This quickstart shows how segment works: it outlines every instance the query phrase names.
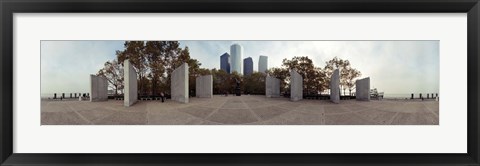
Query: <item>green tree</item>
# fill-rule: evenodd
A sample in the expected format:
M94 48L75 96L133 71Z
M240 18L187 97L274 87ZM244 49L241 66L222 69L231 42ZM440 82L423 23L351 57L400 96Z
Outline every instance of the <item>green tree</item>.
M104 67L98 71L97 76L102 76L106 77L110 87L115 90L115 95L117 95L119 91L123 90L123 85L124 87L123 81L124 83L123 67L115 60L111 61L109 61L105 62Z
M281 92L285 92L288 88L289 77L289 73L288 69L279 67L276 67L268 69L267 73L271 76L276 78L280 79L280 87Z
M163 88L166 93L171 94L171 87L170 89L171 83L171 76L172 72L182 64L178 59L178 57L182 49L178 46L181 44L177 41L167 41L166 44L165 50L165 54L163 58L164 60L164 66L166 70L166 77L164 80L164 84Z
M214 68L211 72L213 77L213 88L214 94L223 94L227 92L230 93L230 89L232 88L230 84L230 77L229 73L228 73L223 70L218 70Z
M328 81L325 71L321 68L316 66L313 72L315 72L315 76L312 82L313 82L312 87L318 92L322 92L328 89L329 87L327 85L323 84Z
M346 88L350 91L350 96L351 94L351 90L354 88L355 84L354 79L361 76L361 72L351 67L351 65L349 61L348 60L344 60L337 57L334 57L334 58L326 62L326 66L324 68L325 74L328 79L328 81L323 85L328 87L330 83L330 79L332 74L335 69L339 69L340 73L340 85L345 95Z
M265 94L265 80L266 74L258 72L253 72L252 74L248 75L243 75L244 84L243 88L244 86L243 92L247 94Z
M317 94L317 93L322 91L323 86L316 86L320 83L316 81L322 80L319 78L317 78L322 76L320 71L317 71L311 59L308 58L308 56L303 57L299 57L295 56L291 60L285 59L283 59L283 64L281 65L289 70L296 69L296 70L303 78L303 89L304 93L311 94Z
M148 75L149 80L150 79L151 84L151 88L150 88L152 96L153 95L157 95L161 92L160 85L163 83L161 82L164 72L165 74L165 66L164 57L166 53L166 42L164 41L148 41L146 42L145 51L145 55L148 61L147 65L149 69L150 73Z
M180 48L180 43L176 41L126 41L124 44L124 50L116 50L117 60L123 67L124 60L128 59L132 64L138 74L137 79L139 87L139 93L141 96L148 95L156 95L160 92L170 93L171 77L171 73L177 68L184 63L188 63L189 67L189 89L195 91L195 80L197 76L210 73L208 69L200 69L201 63L197 60L190 57L189 47Z
M344 80L345 87L349 90L349 94L351 97L351 93L353 89L354 87L355 89L355 81L354 79L361 76L361 72L353 68L349 67L347 69L346 67L346 72ZM345 90L344 91L345 93Z
M138 76L139 90L140 94L143 95L147 92L148 88L147 90L144 85L145 81L141 81L139 80L144 80L147 74L147 59L144 53L145 43L144 41L126 41L124 44L124 48L126 48L122 51L116 51L117 57L118 62L123 65L124 60L128 59L136 70Z

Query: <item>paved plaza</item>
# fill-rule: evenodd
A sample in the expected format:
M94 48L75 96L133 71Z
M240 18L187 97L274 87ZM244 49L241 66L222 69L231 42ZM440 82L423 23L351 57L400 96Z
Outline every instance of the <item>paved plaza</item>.
M188 104L168 100L164 103L157 101L139 101L130 107L124 107L124 102L119 100L110 100L102 102L93 102L73 100L54 101L50 100L41 100L41 125L47 125L240 125L359 125L439 125L439 101L399 100L374 100L370 101L342 100L338 105L325 100L301 100L297 102L291 102L289 98L267 98L263 96L220 96L216 95L212 98L191 98Z

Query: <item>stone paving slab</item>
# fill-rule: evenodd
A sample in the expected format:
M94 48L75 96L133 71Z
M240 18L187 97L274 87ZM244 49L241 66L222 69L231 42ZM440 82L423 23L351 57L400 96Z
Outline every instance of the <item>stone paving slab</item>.
M112 115L118 111L114 111L106 109L98 109L96 110L85 110L77 111L79 114L86 118L89 122L93 122L107 117Z
M392 112L376 110L364 110L366 111L356 112L356 116L357 115L363 118L374 122L380 124L391 124L392 120L393 117L397 114L396 112Z
M279 107L290 110L294 110L303 105L299 102L285 102L278 104L273 104L276 105Z
M178 111L179 111L190 114L196 117L205 118L209 115L215 110L211 108L198 106L190 106L190 107L178 109Z
M252 123L252 125L321 125L325 124L325 117L320 114L313 114L301 112L297 112L291 111L271 119L270 120L262 121L256 123ZM298 123L298 121L302 121L302 123Z
M203 124L205 120L201 120L200 118L197 118L188 114L187 114L173 110L164 110L166 111L150 112L148 114L148 125L186 125Z
M41 124L44 125L74 125L89 124L77 115L75 112L70 111L68 112L42 112L41 115Z
M349 109L344 107L343 105L337 105L339 104L333 105L334 104L330 104L328 105L324 105L325 114L329 115L330 114L341 114L350 113L353 111Z
M267 106L269 107L264 107L252 108L252 110L255 114L259 116L261 120L267 120L282 114L288 112L289 110L274 106Z
M223 104L221 108L226 109L246 109L249 107L240 100L232 100L228 102L224 104Z
M438 125L438 119L436 119L433 115L426 113L399 113L392 122L392 124L397 125L401 124L404 125Z
M147 121L146 114L145 112L117 112L113 114L102 119L99 119L95 121L93 121L93 123L103 125L137 125L146 124Z
M342 105L344 109L345 107L348 110L353 112L360 111L372 110L373 109L363 104L359 103L351 103L353 104L348 104ZM360 101L358 102L362 102L364 101Z
M325 124L328 125L377 125L379 124L374 122L363 118L355 114L339 114L337 115L327 115L325 119L326 119Z
M58 101L41 100L41 125L48 125L236 125L240 124L251 125L439 125L439 101L431 101L402 100L398 101L386 100L373 100L369 102L350 100L341 100L339 104L335 104L328 101L316 100L303 100L296 102L292 102L287 98L268 98L258 95L226 96L215 95L212 99L191 97L188 104L167 100L163 103L159 101L140 101L130 107L124 107L122 101L111 100L103 102L91 102L70 100Z
M255 122L258 120L255 117L249 110L245 109L219 109L218 112L217 112L208 118L206 119L213 122L214 122L226 124L241 124Z

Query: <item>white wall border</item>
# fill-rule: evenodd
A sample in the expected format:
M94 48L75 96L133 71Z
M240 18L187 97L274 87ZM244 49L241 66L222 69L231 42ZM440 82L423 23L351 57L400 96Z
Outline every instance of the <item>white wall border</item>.
M237 153L421 153L466 153L467 149L467 19L466 13L436 14L311 14L118 14L83 14L15 13L14 18L14 102L13 106L14 122L14 153L187 153L212 153L216 152ZM440 104L440 125L436 126L244 126L40 126L40 103L39 96L22 94L40 94L40 86L30 86L40 84L40 72L31 72L40 70L40 40L440 40L440 93L442 97ZM450 83L453 78L456 84Z

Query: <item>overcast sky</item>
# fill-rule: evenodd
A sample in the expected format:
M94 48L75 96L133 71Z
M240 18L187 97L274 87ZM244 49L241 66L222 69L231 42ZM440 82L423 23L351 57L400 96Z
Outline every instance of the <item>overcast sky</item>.
M387 94L438 93L439 87L439 41L180 41L182 47L188 46L190 50L190 55L202 63L201 68L220 68L220 56L226 52L230 52L230 45L237 43L243 46L244 50L243 58L252 57L254 64L254 70L258 71L258 61L259 55L268 56L268 67L279 67L284 57L289 59L295 56L307 56L314 61L315 66L325 66L325 62L336 56L340 58L349 60L354 68L362 72L361 78L370 77L371 83L371 88L377 88ZM94 74L101 68L106 61L115 59L115 50L123 50L123 41L41 41L41 88L42 94L80 92L85 93L89 91L89 75Z

